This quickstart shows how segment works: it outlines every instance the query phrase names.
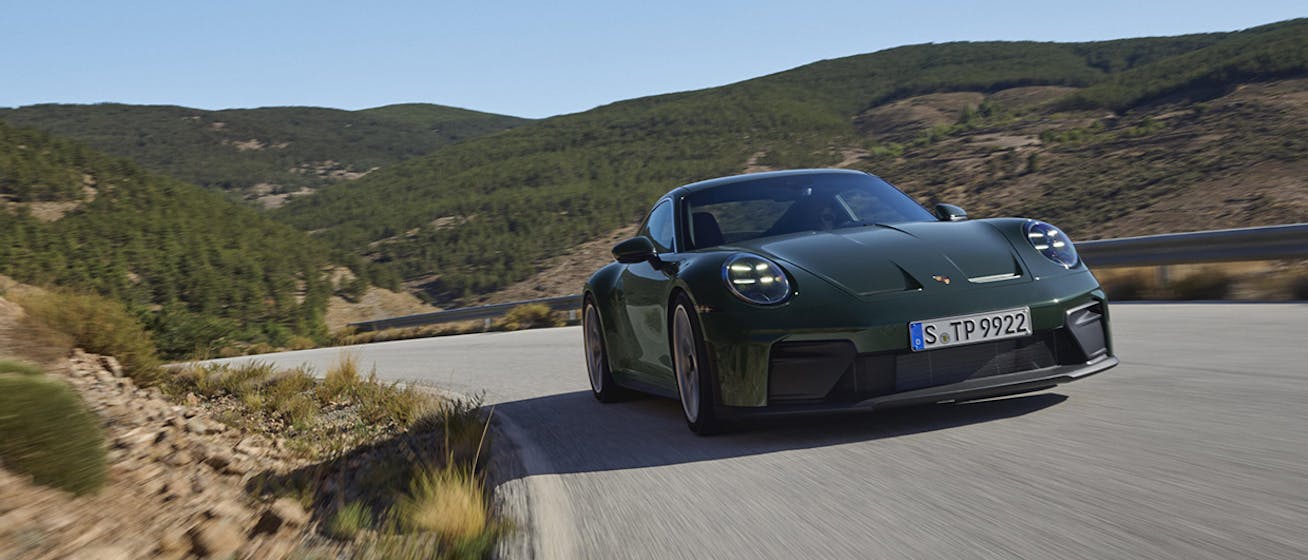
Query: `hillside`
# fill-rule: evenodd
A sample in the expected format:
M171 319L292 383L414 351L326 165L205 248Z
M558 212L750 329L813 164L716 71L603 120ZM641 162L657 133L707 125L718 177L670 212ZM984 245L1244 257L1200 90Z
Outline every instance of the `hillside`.
M177 358L205 345L212 351L223 345L262 343L284 346L297 337L325 337L323 317L328 300L337 289L354 293L366 290L367 281L336 287L327 274L337 260L326 245L218 194L180 181L147 172L128 161L105 156L74 142L31 129L15 128L0 122L0 273L23 282L98 293L120 300L145 319L166 355ZM374 267L355 265L366 274Z
M432 152L449 143L497 132L525 123L526 119L429 104L403 104L353 111L307 107L278 107L208 111L183 107L110 104L80 105L47 104L0 110L0 118L16 126L30 126L83 142L94 149L134 160L145 169L276 207L290 197L346 179L356 178L376 168Z
M1064 223L1076 237L1305 219L1302 175L1287 174L1304 159L1301 82L1290 81L1260 97L1257 88L1241 99L1241 86L1308 75L1308 20L1294 20L1238 32L1072 44L1044 43L959 43L911 46L829 61L718 88L625 101L577 114L551 118L490 137L459 143L298 200L273 214L333 244L398 268L412 287L438 299L471 299L548 268L548 258L635 222L655 197L680 183L754 169L841 165L871 170L901 185L925 204L944 198L970 207L975 215L1030 214ZM1184 213L1197 199L1222 214L1199 223Z

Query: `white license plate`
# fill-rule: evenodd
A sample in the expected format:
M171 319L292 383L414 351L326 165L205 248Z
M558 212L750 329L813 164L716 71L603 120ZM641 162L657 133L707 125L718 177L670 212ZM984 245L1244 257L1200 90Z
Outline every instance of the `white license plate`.
M929 350L944 347L970 344L980 342L1028 336L1032 334L1029 308L1022 308L910 322L909 327L911 350L916 351Z

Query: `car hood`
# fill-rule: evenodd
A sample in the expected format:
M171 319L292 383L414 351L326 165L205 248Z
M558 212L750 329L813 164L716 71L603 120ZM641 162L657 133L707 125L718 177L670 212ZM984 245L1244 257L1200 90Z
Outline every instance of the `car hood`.
M980 221L906 223L803 233L757 239L737 246L801 268L856 296L864 296L921 289L964 289L994 282L1017 281L1023 274L1012 244L993 226Z

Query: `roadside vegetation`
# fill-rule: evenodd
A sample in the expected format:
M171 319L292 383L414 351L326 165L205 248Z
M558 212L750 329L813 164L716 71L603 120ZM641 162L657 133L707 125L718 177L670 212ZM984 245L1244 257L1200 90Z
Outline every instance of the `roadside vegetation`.
M359 332L349 329L338 332L333 343L341 346L398 340L486 332L511 331L540 328L549 328L565 326L568 322L564 314L553 310L545 304L522 304L511 309L502 317L488 323L480 320Z
M238 461L247 504L272 504L288 498L309 513L300 553L349 558L485 558L507 527L492 510L484 471L490 448L489 417L477 399L450 398L416 386L383 381L346 351L323 373L304 368L283 369L255 361L234 365L198 364L161 368L143 328L120 304L98 297L20 288L5 294L21 302L21 308L0 299L0 348L19 348L20 356L0 358L0 467L75 495L94 494L105 486L110 462L126 460L137 446L165 446L142 457L166 471L156 475L169 480L200 462L204 472L227 473ZM238 434L222 452L213 441L170 449L170 439L152 434L160 430L158 413L176 415L162 428L198 438L211 434ZM148 424L131 430L104 420L116 414ZM97 411L87 407L78 391L90 391ZM112 354L137 357L120 365ZM93 355L69 349L95 347ZM105 429L117 434L107 445ZM51 367L72 373L44 373Z
M0 465L14 472L31 476L34 482L81 495L95 492L104 485L107 471L105 443L99 420L86 406L76 392L66 384L46 376L38 366L21 361L0 357L0 435Z
M78 294L65 291L34 291L14 298L27 312L28 321L35 323L34 332L45 332L53 335L36 343L49 347L79 347L93 353L116 356L130 376L140 385L150 385L158 382L162 375L159 358L151 336L137 319L120 302L92 294Z
M488 420L478 402L441 398L417 388L379 381L374 371L364 374L354 356L343 354L320 381L304 369L281 370L255 361L234 366L195 365L184 368L170 381L168 392L182 399L196 394L224 423L285 442L286 447L304 459L304 465L288 473L266 472L249 479L246 490L257 499L292 498L310 511L318 523L318 532L338 542L325 548L339 548L356 558L480 558L487 555L506 526L492 513L483 473L489 442Z
M1308 261L1293 260L1289 261L1272 261L1169 266L1164 274L1156 267L1096 268L1094 272L1110 299L1118 301L1143 300L1203 301L1210 300L1242 300L1267 301L1308 300Z

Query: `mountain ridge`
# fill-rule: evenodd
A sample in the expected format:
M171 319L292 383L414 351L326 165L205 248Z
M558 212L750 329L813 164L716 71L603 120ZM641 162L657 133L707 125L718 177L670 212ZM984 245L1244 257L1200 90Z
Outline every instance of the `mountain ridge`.
M91 104L40 104L0 110L0 118L17 126L30 126L83 142L90 147L120 157L128 157L149 170L275 207L290 197L306 195L326 185L361 176L376 168L428 153L448 144L512 128L530 120L446 106L419 103L397 104L353 111L309 106L288 106L209 110L173 105L137 105L117 103Z

